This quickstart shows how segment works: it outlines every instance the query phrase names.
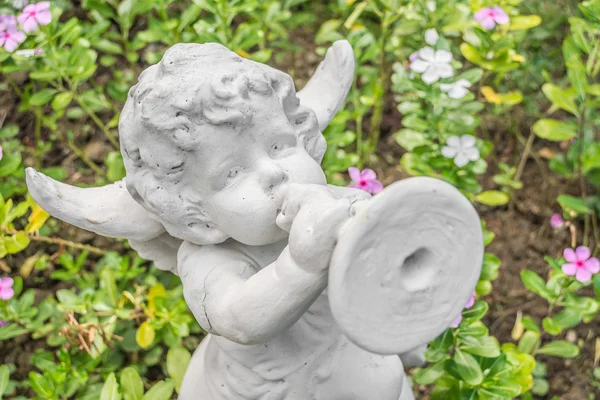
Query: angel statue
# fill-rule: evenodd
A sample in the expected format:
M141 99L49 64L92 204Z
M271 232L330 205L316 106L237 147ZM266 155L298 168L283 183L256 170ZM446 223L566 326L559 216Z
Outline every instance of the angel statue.
M320 165L327 146L322 133L343 103L354 78L354 55L348 41L336 41L305 87L297 93L290 75L242 57L217 43L178 44L167 50L160 62L147 68L130 91L119 121L120 142L127 178L99 188L79 188L60 183L28 167L26 180L32 196L51 215L81 228L109 237L126 238L139 255L180 276L186 302L207 334L192 357L179 394L182 400L383 400L414 399L401 362L417 358L424 345L443 332L460 313L477 282L484 252L480 221L471 203L449 184L430 178L411 178L392 184L374 197L357 189L329 186Z

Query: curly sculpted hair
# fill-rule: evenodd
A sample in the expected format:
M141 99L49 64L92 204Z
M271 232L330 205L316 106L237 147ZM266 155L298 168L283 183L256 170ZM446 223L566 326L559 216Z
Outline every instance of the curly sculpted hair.
M189 193L181 182L186 163L186 154L199 150L205 132L210 131L212 126L225 125L239 132L253 118L253 102L260 101L261 96L277 96L288 119L310 155L320 164L326 145L313 111L299 103L292 79L289 75L265 65L243 58L218 43L202 44L178 44L168 49L159 63L148 68L140 75L138 83L130 90L119 120L120 141L127 174L126 185L132 197L161 222L173 236L199 244L206 244L206 236L211 224L203 213L197 193ZM226 239L218 236L207 242L218 242Z

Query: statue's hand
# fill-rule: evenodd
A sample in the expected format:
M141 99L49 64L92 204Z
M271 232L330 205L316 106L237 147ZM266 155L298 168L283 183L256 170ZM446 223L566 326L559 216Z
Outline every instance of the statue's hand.
M289 247L290 253L295 262L303 269L315 271L322 271L328 268L332 253L336 243L339 229L350 217L350 200L342 197L327 187L322 185L290 184L284 190L284 200L281 211L276 221L279 226L290 233L289 240Z

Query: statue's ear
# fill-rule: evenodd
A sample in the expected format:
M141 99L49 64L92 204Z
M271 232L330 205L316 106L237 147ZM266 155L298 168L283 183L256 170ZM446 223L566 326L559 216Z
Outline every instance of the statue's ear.
M212 221L204 209L202 199L194 195L177 194L170 188L158 185L152 175L146 175L144 179L132 179L128 181L127 189L134 199L158 218L166 230L172 236L199 245L219 244L230 237L220 230ZM136 183L143 185L139 190L144 192L144 197L140 196Z

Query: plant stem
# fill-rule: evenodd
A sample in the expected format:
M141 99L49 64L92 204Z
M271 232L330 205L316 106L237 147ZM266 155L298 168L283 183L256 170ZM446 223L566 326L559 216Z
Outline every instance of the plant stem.
M595 240L595 244L593 252L593 256L597 256L600 252L600 230L598 224L598 214L596 210L594 208L593 212L592 219L593 232Z
M18 96L22 98L23 97L23 93L15 82L10 78L8 74L5 75L6 80L9 84L15 93L17 93Z
M41 132L41 125L42 121L41 108L39 107L34 107L33 109L35 116L35 146L36 152L35 150L36 168L40 169L42 165L42 158L41 149L42 145Z
M390 21L388 20L389 16L387 11L382 18L381 27L380 51L378 61L380 67L374 94L374 108L370 126L367 148L363 155L363 162L368 162L371 155L376 150L379 138L384 106L384 95L388 92L389 80L389 67L386 61L386 51L385 51L387 40L389 36L389 29Z
M106 176L106 172L103 170L95 163L80 149L70 141L64 137L61 132L61 135L65 143L73 153L77 156L89 167L97 174L101 176Z
M581 195L584 202L585 203L587 199L587 186L584 175L582 165L582 159L584 140L585 118L585 101L582 106L581 115L579 119L579 130L578 134L579 138L578 155L578 160L577 167L578 171ZM584 216L584 224L583 245L586 246L588 245L588 239L590 228L590 216L588 212Z
M73 248L82 250L86 250L89 252L101 255L107 254L108 252L107 250L103 250L93 246L78 243L59 238L55 238L33 235L28 235L29 239L40 242L55 244Z
M530 155L535 161L537 163L544 181L544 184L547 185L549 181L548 177L544 169L544 164L539 156L539 155L534 152L531 152ZM517 138L521 144L521 145L526 146L526 142L522 135L518 134L517 133Z
M76 97L76 101L82 108L92 119L96 124L104 133L107 138L111 143L115 149L119 150L119 144L113 133L110 130L100 119L95 113L95 112L88 107L79 97Z
M520 181L523 172L529 155L531 151L535 136L533 129L531 129L530 134L527 140L517 171L514 177L514 181Z

